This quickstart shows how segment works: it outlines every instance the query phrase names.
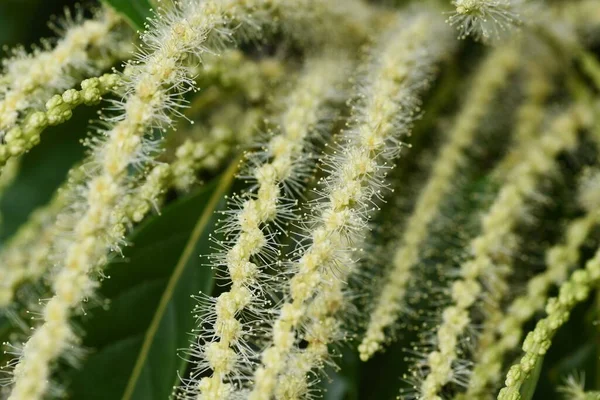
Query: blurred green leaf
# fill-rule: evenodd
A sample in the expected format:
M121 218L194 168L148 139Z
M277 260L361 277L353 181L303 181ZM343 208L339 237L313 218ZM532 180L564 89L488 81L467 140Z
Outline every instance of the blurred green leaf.
M0 315L0 338L3 338L8 330L10 329L10 324L8 320L4 315Z
M72 372L70 392L73 399L165 399L169 397L180 373L185 370L186 364L176 352L189 346L189 334L194 325L192 310L196 302L190 295L211 291L213 282L211 269L202 267L199 255L209 252L210 242L208 236L213 230L216 219L215 210L223 207L225 194L229 191L237 162L220 179L196 193L165 208L162 215L152 218L137 229L130 239L133 245L124 250L125 263L119 258L108 266L105 273L111 277L102 284L101 295L111 301L108 310L100 306L92 308L80 323L86 334L84 346L95 349L79 370Z
M359 393L358 398L362 400L397 400L400 392L412 389L403 379L403 374L408 373L411 362L407 360L406 351L416 340L416 336L411 331L409 335L399 334L396 341L389 345L384 353L376 353L372 359L365 363L361 362L359 366L360 370Z
M101 0L111 6L118 12L124 16L133 28L143 30L146 19L152 16L152 6L149 0Z
M345 347L341 349L341 358L336 359L337 368L330 367L326 371L327 378L322 381L323 395L323 400L358 400L358 396L360 377L360 362L358 354L355 350L355 342L351 348Z
M8 319L5 315L0 315L0 343L4 343L9 341L10 339L9 335L12 330L12 325ZM3 351L0 354L0 365L3 365L10 360L8 359ZM5 350L5 345L3 345L3 350Z
M521 400L531 400L535 393L537 385L542 369L544 358L540 357L537 361L535 366L523 384L520 390Z

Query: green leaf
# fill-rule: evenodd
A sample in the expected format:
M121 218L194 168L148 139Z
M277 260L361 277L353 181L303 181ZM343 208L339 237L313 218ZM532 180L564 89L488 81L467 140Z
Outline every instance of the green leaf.
M12 325L8 319L5 315L0 315L0 343L10 342L10 338L9 336L12 329ZM11 357L9 355L5 354L4 350L6 350L6 347L3 343L2 348L3 352L0 352L0 365L5 365L9 361Z
M80 323L86 334L84 346L93 349L79 370L73 372L69 391L72 399L98 400L103 399L167 399L178 380L178 374L183 374L187 365L178 354L178 349L189 348L190 332L195 324L192 313L196 302L191 295L212 290L213 281L211 269L203 267L199 254L208 254L210 243L208 236L213 230L216 220L215 210L223 208L225 194L229 191L237 165L236 161L219 180L194 194L165 208L161 216L152 218L137 229L130 239L133 245L124 250L124 263L120 257L107 267L106 274L111 277L102 284L101 295L110 301L110 307L106 309L100 305L92 308Z
M520 392L521 396L521 400L531 400L534 396L539 379L543 364L544 357L539 357L533 369L521 387Z
M0 338L4 338L6 335L9 330L10 332L11 325L7 317L3 315L0 315Z
M143 30L145 21L154 14L151 13L153 8L150 0L101 0L105 3L109 5L124 17L125 17L132 27L136 29Z
M360 376L359 377L360 367L360 362L358 354L355 350L355 342L353 348L345 347L341 349L341 357L335 360L338 368L328 367L326 371L326 377L321 383L324 400L358 400L358 396Z

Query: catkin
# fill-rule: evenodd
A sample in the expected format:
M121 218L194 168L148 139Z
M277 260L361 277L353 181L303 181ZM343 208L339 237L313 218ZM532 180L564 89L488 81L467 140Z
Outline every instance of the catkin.
M339 315L344 312L343 307L348 301L344 294L345 280L355 269L357 265L347 254L345 260L340 260L345 266L344 270L333 275L332 271L324 271L324 279L331 283L322 291L307 305L305 319L302 323L305 327L301 337L306 343L306 347L302 349L296 348L292 351L287 360L287 364L284 371L278 378L274 395L277 400L295 400L307 398L312 388L317 383L319 379L312 379L311 374L319 376L330 356L328 346L338 340L343 339L342 320Z
M461 265L459 273L460 277L451 284L451 304L442 311L442 323L437 327L436 338L436 348L427 355L426 361L429 371L420 386L420 397L425 400L439 400L439 393L442 387L453 379L453 364L458 358L459 339L471 321L469 314L469 310L483 293L482 279L487 279L492 283L497 273L505 267L504 254L510 247L514 228L519 219L527 198L535 194L537 179L551 172L555 165L555 158L560 152L572 149L577 144L577 130L581 126L583 117L581 109L573 108L557 117L553 122L548 133L533 144L520 163L513 170L488 211L481 219L482 232L470 242L471 257Z
M542 310L552 285L561 284L566 280L569 270L578 264L580 257L580 248L588 238L593 230L600 222L600 214L597 209L600 204L600 189L597 182L584 182L580 190L580 202L586 210L584 215L571 221L566 228L563 242L552 247L545 253L546 270L538 274L529 280L526 287L526 292L512 301L504 312L499 315L490 331L490 338L485 346L478 346L477 356L464 399L476 399L485 397L486 390L496 385L500 378L502 364L505 354L516 347L520 342L525 322L532 318L536 312ZM599 179L596 174L593 180Z
M373 56L372 64L364 82L364 95L351 118L352 127L344 133L343 140L347 145L328 161L332 173L323 183L323 200L314 205L314 219L310 229L306 234L307 244L298 251L298 259L292 263L291 268L296 274L289 280L288 299L277 309L277 317L272 326L269 346L261 354L261 366L255 370L252 391L247 397L251 400L269 400L278 386L287 384L277 380L294 349L295 333L306 314L309 300L332 284L327 279L326 269L344 269L339 256L351 250L356 242L354 235L360 235L366 227L367 219L373 210L371 201L385 185L384 180L390 163L400 150L402 137L409 133L415 110L418 106L418 96L422 88L426 87L436 64L451 50L452 45L443 41L449 36L443 25L432 24L432 15L417 15L402 21L386 36Z
M39 400L54 395L54 379L77 358L81 332L73 323L89 298L93 298L109 260L128 244L125 235L172 196L185 195L201 177L214 176L218 167L266 127L254 151L248 151L239 177L243 192L232 196L225 218L208 240L216 249L207 261L223 284L211 294L201 292L195 311L198 320L182 380L174 387L172 397L202 400L300 400L319 396L318 384L337 355L335 345L354 336L358 307L369 322L358 353L366 361L385 346L387 332L409 305L406 298L411 285L424 283L414 317L428 316L426 309L436 307L439 326L419 334L427 353L412 369L416 399L435 400L451 395L457 400L487 399L496 393L506 355L520 343L525 324L546 305L546 314L522 344L525 355L509 371L499 400L519 400L523 383L541 360L574 306L600 284L600 249L583 268L567 276L581 260L580 248L600 223L600 174L582 186L579 202L585 213L569 222L563 239L546 252L547 269L531 278L524 293L504 308L520 242L519 231L544 182L573 155L585 159L593 150L584 142L600 132L591 122L597 110L588 82L600 87L600 63L578 35L600 22L597 4L584 0L575 5L538 7L539 17L530 11L537 3L520 0L445 0L455 8L446 22L434 2L395 7L380 0L174 0L160 6L149 20L135 56L110 74L98 76L115 63L130 40L119 34L120 17L106 9L87 21L77 16L61 37L28 54L19 49L5 62L0 81L0 170L9 162L0 179L0 196L19 158L39 143L44 129L68 121L79 104L97 104L109 91L116 94L101 114L93 135L82 141L89 151L47 207L37 210L0 252L0 320L12 317L8 340L15 341L17 324L32 334L5 368L14 368L0 397L12 400ZM443 124L439 150L426 135L416 141L423 150L411 161L428 173L394 249L382 286L365 310L361 289L346 282L365 277L361 269L374 256L364 244L388 238L384 225L396 210L373 220L393 186L386 177L407 148L414 121L422 115L421 98L432 83L441 63L459 47L452 26L465 36L499 45L490 49L471 44L449 66L428 105L443 114L456 108L452 102L475 58L483 59L449 130ZM413 279L416 268L447 265L458 245L437 242L463 240L470 229L454 224L449 235L436 236L432 224L443 221L442 207L473 200L482 185L499 189L489 209L466 208L462 221L475 214L481 229L464 250L459 269L442 272L453 280L447 288L443 279ZM508 121L485 120L503 112L489 109L513 105L513 94L525 95L516 109L511 148L493 173L479 174L495 162L497 146L511 138L493 138L491 157L466 168L477 176L456 200L451 194L461 172L481 145L489 124L495 132ZM564 393L579 400L598 398L597 392L585 392L583 383L569 383ZM369 54L352 77L353 55L366 49ZM31 321L22 324L20 303L30 303ZM42 287L44 299L31 299L30 283ZM441 120L428 115L422 133ZM425 244L430 240L438 251L429 256ZM523 66L525 80L510 79ZM354 94L342 91L350 76ZM565 82L553 83L563 67ZM551 289L558 284L558 295L548 300ZM431 292L445 294L444 305ZM243 50L227 50L239 41ZM522 26L527 28L523 35L512 34ZM400 181L393 190L407 190ZM407 339L418 326L407 328Z
M541 126L545 111L545 102L552 88L549 77L550 71L545 70L542 66L536 63L530 62L525 68L527 81L524 88L526 99L517 111L516 123L512 139L514 143L509 152L495 169L493 174L495 179L502 180L509 176L512 169L526 156L529 146L534 145L537 134ZM512 266L512 260L507 256L504 260L504 267L496 275L486 301L482 306L482 311L486 318L481 331L478 336L477 348L483 350L475 352L475 361L476 365L487 359L487 354L484 349L495 346L495 332L497 326L503 318L503 313L500 304L509 289L507 278ZM470 392L472 386L477 384L478 378L469 380L468 396L477 396ZM476 375L475 370L472 375Z
M200 391L198 399L226 399L234 389L227 381L231 374L237 375L242 367L236 364L244 363L248 356L243 354L246 348L243 337L248 334L248 327L244 327L238 316L245 308L261 309L260 292L254 289L261 282L259 269L264 268L255 257L265 249L277 247L267 235L267 224L277 218L279 208L286 202L283 191L284 182L295 179L300 165L307 156L306 149L311 133L318 132L317 125L323 116L323 110L328 99L345 78L344 70L349 70L342 60L326 57L307 60L307 67L286 102L287 106L279 121L279 133L272 138L267 145L266 157L270 161L263 163L257 162L252 172L257 184L256 195L243 202L227 229L238 232L235 240L225 255L223 264L232 282L231 289L217 297L214 307L214 325L211 331L215 338L198 348L212 371L212 377L201 379L198 385Z
M115 123L105 133L106 139L94 143L95 167L88 181L77 190L81 197L81 202L73 217L73 238L65 244L62 266L52 278L53 297L47 302L42 312L43 321L24 346L22 355L14 370L15 382L9 400L36 400L41 398L48 389L51 363L70 347L77 343L77 336L68 322L71 312L87 296L93 293L96 283L89 274L104 261L106 252L121 242L124 234L123 214L113 210L127 190L128 166L148 163L149 144L143 135L151 128L164 128L170 124L172 116L180 105L172 93L181 94L188 90L193 83L187 75L187 68L183 61L186 56L197 56L206 50L205 42L209 39L214 40L218 30L241 17L245 21L251 18L251 11L265 3L261 1L230 1L222 2L185 2L153 21L153 27L142 36L146 51L141 55L138 63L130 69L125 85L127 95L120 106L122 114L109 121Z
M0 251L0 286L0 309L9 307L19 286L25 282L38 280L51 269L50 264L54 261L61 238L66 235L70 225L61 220L75 195L72 191L79 186L84 178L82 168L77 167L72 170L68 180L58 188L56 194L48 204L34 211L27 222L23 224L11 239ZM184 169L188 182L193 182L197 173L201 171L212 170L223 162L219 158L208 162L196 162L188 150L218 147L219 140L215 137L207 137L195 141L189 140L177 148L176 152L179 156L169 164L158 164L125 196L120 200L116 209L124 214L124 221L134 224L139 222L162 202L165 193L172 188L181 189L179 172Z
M392 267L373 309L370 313L370 318L366 333L359 347L360 357L364 362L380 349L385 338L384 330L395 322L402 307L412 269L418 263L420 247L428 235L428 226L438 213L441 203L451 189L454 176L465 160L465 151L474 141L478 126L498 92L508 81L508 77L518 64L518 51L511 45L497 49L483 62L472 83L472 89L466 97L465 105L448 135L449 139L441 149L426 185L420 193L414 210L408 221L393 259Z
M118 36L110 34L120 21L120 17L107 7L97 14L95 18L69 26L54 48L47 50L39 50L30 55L17 51L14 57L4 61L4 75L0 82L6 82L6 86L0 88L0 132L4 136L12 132L16 137L0 146L0 163L4 164L11 157L20 154L26 150L26 146L39 140L35 132L28 135L17 135L17 131L9 131L19 120L22 114L34 106L40 97L45 101L53 94L67 88L73 83L71 76L99 69L91 58L90 53L95 50L104 56L121 47L117 41ZM36 117L29 115L26 124L35 123L36 128L39 124Z
M579 248L588 237L589 233L600 221L600 217L597 212L590 212L583 217L573 220L566 229L565 242L551 248L546 254L547 270L533 277L527 284L527 292L513 300L501 318L496 321L494 333L500 336L485 347L481 347L478 353L478 360L473 369L464 399L478 399L485 395L485 391L499 380L504 355L519 344L522 334L523 325L538 311L542 309L552 284L563 282L570 267L576 265L579 259Z
M102 100L102 96L112 90L116 89L120 81L117 74L106 74L99 77L90 78L81 82L81 90L69 89L63 93L52 96L45 104L45 111L36 111L31 113L19 124L7 130L3 138L3 142L0 148L0 163L2 163L1 156L5 155L5 161L12 157L17 157L28 151L40 142L40 135L46 128L64 123L72 117L73 110L81 104L90 105L98 104Z

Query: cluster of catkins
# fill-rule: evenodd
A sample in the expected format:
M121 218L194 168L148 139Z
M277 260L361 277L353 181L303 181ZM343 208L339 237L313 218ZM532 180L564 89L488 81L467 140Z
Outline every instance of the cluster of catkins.
M15 343L5 344L15 356L4 368L6 388L0 394L11 400L37 400L60 393L61 384L53 373L58 360L77 361L82 333L71 324L100 285L103 267L126 245L129 231L169 200L202 185L200 176L215 176L232 158L243 189L232 197L212 238L214 253L203 255L223 285L217 292L197 294L197 325L187 354L191 367L173 394L180 399L318 399L323 369L335 362L339 345L353 347L364 362L386 348L409 324L418 329L409 371L398 371L398 376L411 384L397 394L407 399L521 399L521 388L552 344L553 335L568 319L572 309L600 285L600 252L584 252L600 223L600 102L600 62L591 50L600 28L599 1L454 0L399 2L355 0L184 0L162 2L138 38L118 12L104 5L90 18L68 18L60 37L29 53L20 48L4 59L0 83L1 191L19 174L19 158L44 139L44 129L68 121L81 105L106 104L94 129L83 143L89 150L48 204L37 210L0 250L0 310L27 331ZM568 186L568 216L561 221L547 217L558 183ZM572 376L562 390L569 399L599 398ZM556 232L549 241L534 244L527 236L544 229ZM44 301L18 288L39 281ZM527 252L533 248L541 262L525 272ZM26 304L37 317L26 322L16 304ZM474 197L473 182L485 176L486 190ZM210 117L193 126L194 114L208 112ZM538 319L528 333L526 323ZM521 358L511 358L521 347Z

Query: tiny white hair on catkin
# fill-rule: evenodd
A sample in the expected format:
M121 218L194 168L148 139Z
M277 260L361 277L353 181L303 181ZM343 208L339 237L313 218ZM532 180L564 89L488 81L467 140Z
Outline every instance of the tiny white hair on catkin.
M360 236L366 233L369 220L377 209L387 187L386 176L404 145L403 139L410 134L412 123L419 114L420 96L428 86L439 62L452 52L453 46L449 29L430 14L417 12L403 18L381 37L369 60L370 68L358 83L360 93L353 107L349 125L321 164L326 175L320 182L316 200L312 201L308 223L299 235L301 239L287 268L294 274L286 284L285 299L277 304L268 340L269 345L261 353L261 366L254 371L253 385L247 397L252 400L269 400L277 389L289 385L295 391L304 386L285 381L285 377L297 379L298 375L284 375L284 368L295 368L286 364L296 349L296 334L301 328L311 326L305 321L311 299L322 291L326 292L334 280L344 275L348 257L354 251ZM311 357L311 365L298 369L308 371L322 364L321 357ZM326 333L332 340L336 337L334 329ZM339 291L331 290L332 295Z
M521 22L521 6L522 0L453 0L452 3L455 7L455 10L446 21L451 25L458 29L460 40L470 36L477 40L485 42L490 42L497 41L509 35L512 30L517 29Z
M247 172L241 178L252 183L242 195L235 196L217 233L223 233L224 239L213 239L221 251L211 256L213 269L221 270L223 278L231 281L231 288L214 299L200 295L201 309L197 318L201 327L196 331L199 337L189 353L201 359L196 368L198 374L211 370L213 375L196 381L193 376L186 384L189 397L210 398L228 398L248 380L257 356L254 346L248 343L249 339L261 333L260 323L269 319L270 294L278 291L281 279L270 274L269 270L277 271L280 252L278 237L282 233L281 224L294 217L295 199L289 196L294 191L286 185L292 185L297 191L304 181L304 168L312 162L310 141L325 133L319 131L319 122L325 118L330 118L331 110L327 103L347 78L350 64L345 55L339 54L309 58L295 85L283 101L286 106L276 118L275 132L261 150L249 156Z

